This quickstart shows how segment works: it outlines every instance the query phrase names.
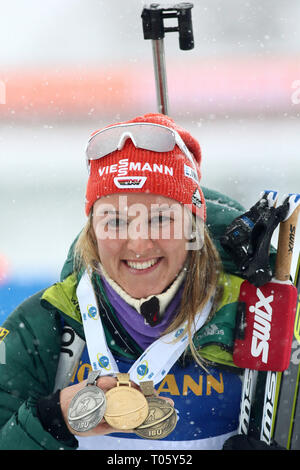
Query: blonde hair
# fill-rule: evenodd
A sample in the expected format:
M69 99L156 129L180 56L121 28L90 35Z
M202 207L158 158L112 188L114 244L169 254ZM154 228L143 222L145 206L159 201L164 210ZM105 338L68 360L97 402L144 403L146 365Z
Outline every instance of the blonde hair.
M213 295L214 297L213 306L209 316L207 322L211 319L214 314L222 292L218 281L222 271L222 265L219 254L211 238L207 227L204 225L204 235L203 246L199 249L189 251L185 266L186 274L180 308L176 317L163 333L164 334L168 333L177 329L187 320L187 330L189 338L189 344L192 355L198 364L204 367L203 360L193 344L192 329L196 314L201 311ZM75 246L75 270L78 272L83 268L93 272L99 272L99 258L97 242L93 226L93 214L91 209L87 222L80 235ZM195 230L201 230L196 222L196 218L193 218ZM185 334L186 330L182 333Z

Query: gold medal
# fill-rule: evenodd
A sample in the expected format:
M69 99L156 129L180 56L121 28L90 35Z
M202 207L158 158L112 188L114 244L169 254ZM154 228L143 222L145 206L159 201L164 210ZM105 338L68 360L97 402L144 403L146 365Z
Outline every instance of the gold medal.
M161 398L154 396L154 387L152 381L141 382L140 386L144 394L147 398L149 409L148 416L144 422L134 430L137 435L146 439L162 439L169 435L173 431L176 426L177 420L177 415L173 406L167 401Z
M117 376L117 386L109 390L106 394L106 411L104 417L108 424L116 429L125 430L132 430L144 422L148 414L148 402L142 393L131 386L129 374L123 374L119 373Z

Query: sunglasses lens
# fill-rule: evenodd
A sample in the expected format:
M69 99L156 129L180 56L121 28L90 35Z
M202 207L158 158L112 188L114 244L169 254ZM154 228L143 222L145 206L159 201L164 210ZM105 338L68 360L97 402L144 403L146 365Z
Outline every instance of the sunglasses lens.
M157 152L167 152L173 150L175 143L175 137L171 129L166 128L157 126L153 127L154 131L153 132L152 128L150 133L146 126L139 126L139 130L135 135L136 142L139 148L142 148L146 150L151 150Z
M101 132L91 138L88 144L86 154L88 160L95 160L103 157L107 155L117 149L116 143L117 135L112 136L108 135L107 136L105 132L101 133Z

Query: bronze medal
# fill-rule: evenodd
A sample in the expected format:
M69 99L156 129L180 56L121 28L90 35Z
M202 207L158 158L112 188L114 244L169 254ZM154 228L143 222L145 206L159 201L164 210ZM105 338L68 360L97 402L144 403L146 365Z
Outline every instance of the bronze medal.
M106 394L106 411L104 417L108 424L113 427L120 430L132 430L144 422L148 414L148 403L145 397L142 393L131 386L129 374L121 374L117 374L117 386L109 390Z
M176 426L177 420L177 415L173 406L164 399L154 396L154 389L152 381L145 381L140 384L141 388L147 399L149 408L148 416L144 422L134 430L137 435L146 439L162 439L169 435L173 431Z

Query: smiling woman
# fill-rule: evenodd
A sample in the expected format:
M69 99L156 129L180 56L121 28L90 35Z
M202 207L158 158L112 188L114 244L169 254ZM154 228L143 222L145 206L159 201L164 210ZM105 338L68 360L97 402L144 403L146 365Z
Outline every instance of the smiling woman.
M193 216L188 209L170 198L153 194L126 194L122 195L114 194L101 198L94 204L86 225L79 238L75 248L76 254L77 270L81 271L82 267L105 275L123 297L138 299L140 304L153 296L158 296L168 291L175 281L185 279L185 289L182 299L183 310L174 318L167 331L177 328L185 319L189 319L189 326L191 326L195 316L203 307L211 296L214 295L216 304L219 298L219 291L217 287L218 278L221 271L221 265L218 253L213 244L202 220ZM157 320L163 312L157 316Z
M207 205L200 183L201 150L198 141L168 117L160 114L149 114L124 123L115 124L92 134L87 147L88 180L86 194L86 224L70 249L70 255L63 269L62 280L27 300L9 316L3 327L9 332L5 337L6 364L1 366L0 387L0 406L7 411L1 414L0 448L10 448L16 445L16 435L22 437L18 448L141 449L154 449L221 449L225 440L237 431L241 383L232 363L232 351L237 301L241 279L223 270L219 251L212 240L207 222ZM237 215L232 202L217 195L214 200L213 209L209 216L211 229L223 230ZM230 368L220 373L218 364L225 364ZM204 392L202 383L215 384Z

